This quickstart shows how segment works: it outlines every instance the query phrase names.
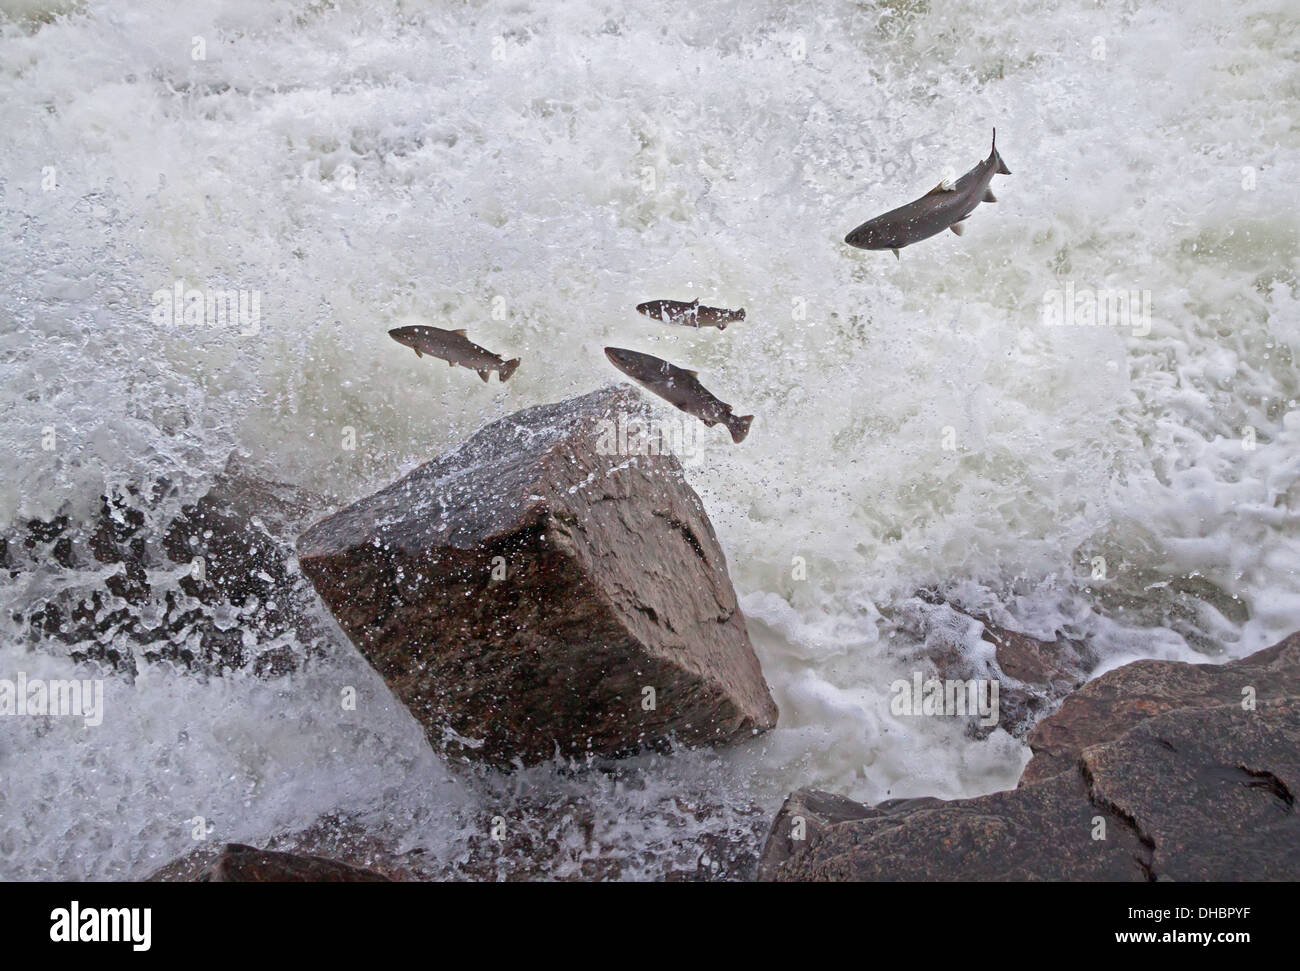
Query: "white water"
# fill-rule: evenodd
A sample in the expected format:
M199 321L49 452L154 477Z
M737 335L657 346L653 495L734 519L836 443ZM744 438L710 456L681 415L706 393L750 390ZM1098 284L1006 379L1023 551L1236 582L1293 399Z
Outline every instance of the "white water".
M1300 628L1300 279L1299 31L1294 0L1205 3L757 3L711 10L694 3L480 3L1 2L0 41L0 524L93 511L102 492L168 474L197 496L236 445L282 479L348 499L390 480L495 417L617 379L600 350L611 343L669 356L757 421L740 448L719 427L691 477L717 527L782 719L777 731L742 749L636 760L649 793L695 792L773 810L788 789L809 784L861 797L973 794L1013 785L1028 751L1000 731L978 743L944 720L891 718L886 690L915 647L879 613L926 585L939 585L1032 633L1089 636L1107 659L1245 654ZM217 838L258 842L332 811L364 813L406 844L449 855L487 796L444 766L361 660L346 650L292 678L195 680L160 669L108 682L105 723L0 719L0 877L138 877L193 846L185 819L204 814ZM947 233L894 256L847 249L848 229L985 157L992 126L1009 168L960 239ZM155 326L150 295L181 277L189 286L261 292L261 332ZM506 386L417 359L384 332L411 321L466 328L477 342L525 362ZM1048 328L1039 320L1043 294L1065 286L1151 291L1152 330ZM0 595L0 677L72 674L61 647L29 652L17 621L53 591L25 582ZM749 313L723 333L674 331L635 315L639 300L694 297ZM644 792L602 795L635 845ZM538 768L519 783L540 792L582 790L583 782ZM360 684L365 704L345 717L335 711L339 684ZM1107 579L1089 580L1093 558L1106 559Z

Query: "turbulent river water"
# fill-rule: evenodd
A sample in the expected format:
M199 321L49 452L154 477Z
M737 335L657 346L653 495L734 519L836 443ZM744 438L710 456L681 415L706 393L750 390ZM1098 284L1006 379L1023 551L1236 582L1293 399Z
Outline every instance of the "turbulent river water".
M936 587L1028 633L1088 638L1107 667L1138 656L1205 659L1246 654L1300 628L1300 122L1300 30L1295 0L760 2L741 4L569 2L2 2L0 23L0 530L60 515L89 522L104 496L166 476L180 493L146 515L159 524L204 491L233 449L278 479L346 500L392 480L497 416L618 381L601 350L612 343L672 358L756 422L742 446L709 429L685 465L717 529L781 718L776 731L739 749L638 757L613 777L545 765L502 781L446 765L347 642L291 675L200 677L142 662L134 678L77 667L65 645L33 636L28 617L61 589L100 586L109 567L51 568L6 581L0 595L0 677L106 677L104 721L0 717L0 877L137 878L193 847L191 818L202 815L214 838L256 842L338 812L408 847L452 859L480 815L519 792L583 792L599 807L605 845L635 849L673 836L648 831L644 807L675 795L772 812L789 789L808 784L863 799L973 795L1013 785L1028 749L1003 731L976 741L949 720L893 717L886 686L912 669L916 636L889 618L917 590ZM986 157L993 127L1008 168L961 238L948 232L894 255L846 248L844 233ZM385 331L410 322L467 328L476 342L525 362L507 385L417 359ZM253 327L162 320L155 294L181 287L241 291L257 300ZM665 327L631 310L643 299L695 298L748 312L723 332ZM1112 312L1053 319L1066 295ZM338 683L359 684L364 704L340 718Z

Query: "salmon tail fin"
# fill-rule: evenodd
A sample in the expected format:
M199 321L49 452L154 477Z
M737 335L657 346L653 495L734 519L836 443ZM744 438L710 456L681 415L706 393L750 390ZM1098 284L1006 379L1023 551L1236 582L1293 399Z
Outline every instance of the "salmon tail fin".
M477 371L478 374L484 383L488 383L490 375L490 371L486 369L482 369Z
M996 130L994 127L993 132L993 140L990 159L996 163L995 172L998 174L1003 174L1008 175L1012 174L998 153L996 147Z
M738 321L744 321L746 318L746 313L744 308L740 308L736 313L734 319Z
M516 358L507 361L502 364L498 370L501 382L505 382L514 372L518 367L520 363L520 359Z
M749 432L751 424L754 419L755 415L739 416L732 415L727 422L727 426L734 443L739 444L746 438Z

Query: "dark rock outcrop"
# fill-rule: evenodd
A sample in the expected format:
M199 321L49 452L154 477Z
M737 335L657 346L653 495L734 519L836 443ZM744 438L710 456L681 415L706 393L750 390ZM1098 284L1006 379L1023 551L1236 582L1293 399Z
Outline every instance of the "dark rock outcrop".
M274 674L296 667L300 653L319 651L331 636L320 622L312 591L294 565L293 539L305 520L323 506L323 499L293 487L265 480L233 456L205 494L170 516L162 512L175 498L176 486L160 480L150 488L102 498L99 516L87 523L74 523L64 516L30 522L10 534L0 548L0 564L14 581L26 574L58 573L36 585L50 591L10 618L30 642L68 645L70 657L134 675L138 661L169 663L193 672L217 674L228 668ZM104 578L104 566L117 568Z
M1118 739L1085 749L1076 771L1064 772L1040 782L978 798L871 809L866 816L838 812L818 817L803 845L792 851L791 831L810 795L796 792L779 813L760 863L760 878L781 881L826 880L1293 880L1300 876L1300 820L1295 813L1293 793L1300 791L1300 699L1291 698L1247 712L1231 707L1174 710L1147 720Z
M433 745L499 765L540 762L556 756L619 755L669 742L718 744L743 740L774 726L777 713L754 655L714 531L673 455L620 455L619 425L651 416L632 391L608 389L562 403L531 408L483 427L462 446L312 527L298 542L300 566L354 643L419 720Z
M214 862L204 868L197 878L199 882L270 883L327 882L389 882L389 878L375 871L319 856L262 850L241 844L230 843L225 845Z
M1228 665L1189 665L1170 662L1136 662L1098 679L1109 681L1071 712L1073 697L1039 726L1060 744L1033 780L1026 775L1017 789L961 801L913 800L868 807L805 789L791 795L776 818L760 861L759 877L768 880L1293 880L1300 876L1300 820L1294 802L1300 787L1300 695L1292 688L1300 663L1295 636L1270 649ZM1242 687L1255 688L1256 708L1243 704ZM1069 728L1054 736L1050 730L1056 719Z
M1275 646L1225 664L1188 664L1149 660L1136 661L1108 672L1069 696L1055 713L1037 725L1026 740L1034 754L1021 776L1021 784L1037 781L1072 768L1085 747L1114 738L1146 718L1174 709L1240 705L1248 688L1258 700L1275 700L1288 696L1300 696L1300 634L1295 634Z
M798 819L789 809L807 797L802 791L793 795L778 815L760 863L760 879L778 881L854 881L1145 880L1145 848L1138 837L1116 817L1109 817L1108 840L1092 841L1089 822L1098 810L1089 803L1087 788L1080 777L1064 775L1030 790L1011 790L973 799L921 804L921 808L876 808L863 818L834 815L818 819L814 838L793 853L779 848Z
M782 806L771 829L760 859L757 876L759 880L776 879L786 862L802 852L811 851L821 843L823 837L833 825L853 820L869 819L884 815L887 809L885 802L877 807L870 807L840 795L809 788L804 788L791 793Z
M259 850L242 843L227 842L202 843L190 852L176 858L144 877L147 882L193 882L215 878L232 882L242 871L243 863L258 864L262 855L310 860L321 859L356 870L378 874L381 878L396 882L404 882L428 878L421 868L424 855L420 850L397 851L391 841L379 837L357 818L328 814L305 828L289 833L281 833L258 840ZM221 874L213 870L219 863L223 864ZM245 860L238 859L241 854L249 854ZM260 872L274 872L269 868L262 868Z
M704 882L753 880L769 814L751 804L732 805L706 797L646 792L636 772L592 770L578 787L581 792L541 794L513 789L511 776L485 773L487 785L478 795L478 809L450 813L438 822L434 847L411 847L407 838L400 845L371 819L325 817L303 830L273 835L257 842L266 851L298 857L320 857L379 874L393 881L458 881L491 882L648 880ZM226 844L203 845L153 871L146 879L155 882L193 882L218 861ZM609 799L612 787L637 794L626 801Z

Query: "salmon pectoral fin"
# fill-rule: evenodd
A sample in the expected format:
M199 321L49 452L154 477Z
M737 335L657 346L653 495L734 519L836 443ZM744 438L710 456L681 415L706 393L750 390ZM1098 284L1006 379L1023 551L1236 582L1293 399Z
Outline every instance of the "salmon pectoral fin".
M423 356L421 351L417 348L413 348L414 352L418 358L422 358Z
M486 369L480 369L476 371L484 383L488 383L490 375L490 371Z
M450 367L454 368L456 365L455 361L451 360L448 360L449 367Z
M901 256L899 248L893 248L892 251L896 257L897 260L898 258L901 262Z

